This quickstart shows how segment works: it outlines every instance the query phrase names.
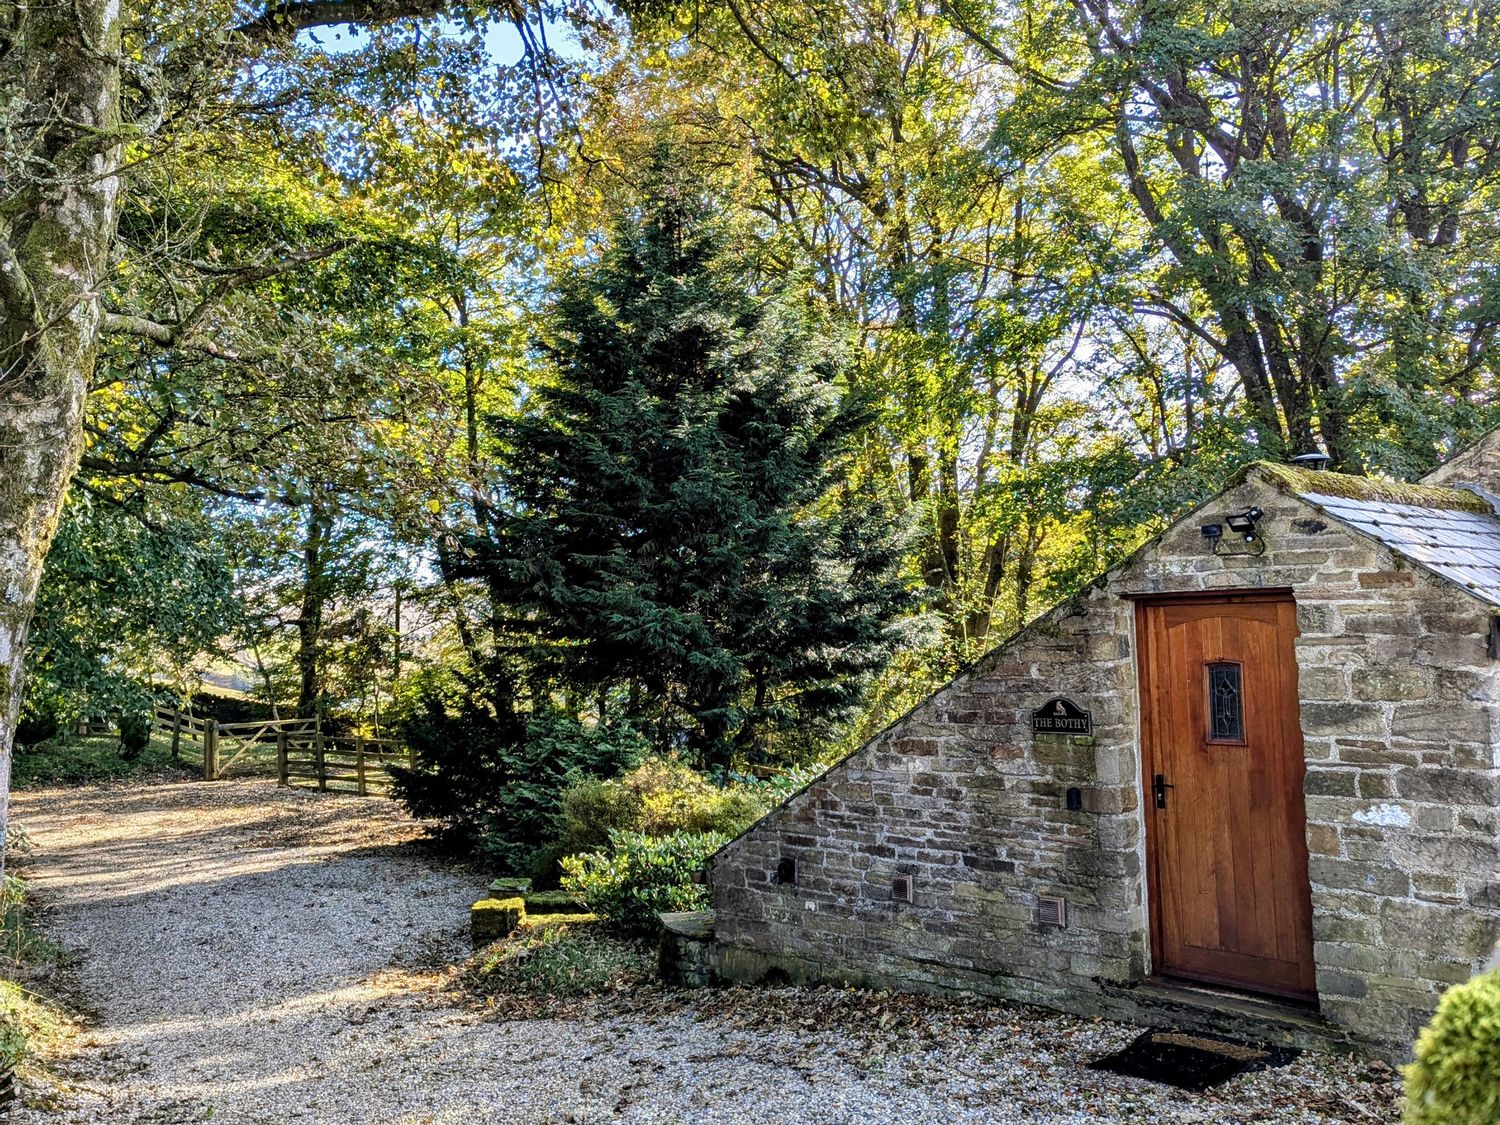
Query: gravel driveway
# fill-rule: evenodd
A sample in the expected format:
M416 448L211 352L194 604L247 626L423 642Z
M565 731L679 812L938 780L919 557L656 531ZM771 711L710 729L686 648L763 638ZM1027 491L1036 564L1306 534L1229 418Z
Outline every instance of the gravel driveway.
M79 951L82 983L99 1015L67 1067L73 1087L56 1106L21 1110L18 1122L192 1122L447 1123L576 1121L809 1122L1363 1122L1396 1120L1388 1071L1347 1060L1305 1057L1287 1068L1246 1075L1204 1096L1081 1069L1080 1063L1129 1040L1135 1029L979 1003L908 1000L829 990L644 994L559 1007L545 1018L509 1019L462 1000L438 966L460 954L466 907L484 885L474 873L443 865L410 844L419 832L389 801L323 796L256 782L180 783L19 793L14 812L38 847L25 866L48 903L53 934Z

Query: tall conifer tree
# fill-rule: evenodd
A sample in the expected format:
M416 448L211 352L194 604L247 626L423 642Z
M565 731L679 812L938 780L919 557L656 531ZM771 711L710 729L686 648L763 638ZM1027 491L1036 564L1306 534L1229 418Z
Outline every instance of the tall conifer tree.
M881 505L852 486L845 474L863 411L838 386L838 348L788 289L761 291L723 223L691 189L667 187L640 216L625 217L599 263L568 278L551 313L546 349L553 373L521 417L493 423L502 433L494 522L462 552L468 572L484 578L501 616L496 634L526 638L527 662L548 680L624 706L661 749L681 749L708 767L766 758L794 732L800 744L845 716L859 698L865 677L891 652L893 622L911 603L900 573L901 539Z

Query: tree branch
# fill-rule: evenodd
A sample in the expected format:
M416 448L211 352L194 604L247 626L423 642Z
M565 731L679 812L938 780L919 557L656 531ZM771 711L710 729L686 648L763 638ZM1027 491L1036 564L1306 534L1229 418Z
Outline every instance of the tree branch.
M200 352L211 357L231 362L242 362L255 357L222 348L211 341L200 339L182 339L182 327L170 326L140 316L110 312L103 315L102 330L108 334L129 335L149 339L162 345Z
M248 354L237 352L195 335L194 331L212 308L232 290L257 284L301 266L329 258L350 245L353 239L341 238L321 246L291 252L274 261L234 266L193 263L195 267L219 275L207 293L177 324L166 324L136 315L113 312L105 313L102 327L105 332L146 338L160 344L198 352L230 362L249 362L273 354L266 349Z
M180 464L124 464L87 453L80 461L80 473L74 483L86 484L84 473L107 479L129 479L144 483L176 483L192 486L225 498L256 502L266 499L265 490L238 488L215 481L192 467Z
M255 42L286 41L304 29L343 24L376 25L402 19L432 18L463 7L457 0L283 0L266 9L263 14L235 28L232 35ZM522 18L524 14L519 3L501 5L511 18Z

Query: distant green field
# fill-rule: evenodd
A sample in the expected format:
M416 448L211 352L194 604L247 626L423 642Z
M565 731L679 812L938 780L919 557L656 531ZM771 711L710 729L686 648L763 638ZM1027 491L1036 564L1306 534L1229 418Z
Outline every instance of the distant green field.
M183 762L175 764L171 761L171 738L156 734L140 757L128 761L121 756L118 738L108 736L65 739L59 738L34 746L17 749L12 766L12 785L18 789L116 780L164 770L181 769L186 773L198 772L198 762L185 750Z

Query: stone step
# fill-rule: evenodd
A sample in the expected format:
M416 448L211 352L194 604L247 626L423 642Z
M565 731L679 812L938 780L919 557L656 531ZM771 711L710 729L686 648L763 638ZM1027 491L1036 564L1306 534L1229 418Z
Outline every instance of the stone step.
M1356 1043L1346 1032L1323 1019L1312 1006L1163 978L1155 978L1133 986L1102 985L1107 996L1127 1009L1118 1014L1143 1025L1217 1034L1245 1040L1318 1051L1369 1051L1369 1045Z

